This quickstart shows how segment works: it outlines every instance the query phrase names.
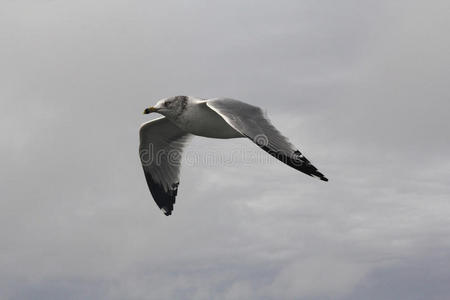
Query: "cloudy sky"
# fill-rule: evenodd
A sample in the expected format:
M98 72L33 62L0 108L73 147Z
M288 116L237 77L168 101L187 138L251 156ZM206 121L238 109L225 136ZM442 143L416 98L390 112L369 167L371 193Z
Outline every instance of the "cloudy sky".
M450 108L450 25L448 1L382 0L220 1L124 1L0 0L0 299L448 299L450 275L450 146L448 135ZM302 174L269 157L249 141L242 139L227 141L195 138L187 148L177 203L172 217L163 216L148 192L137 152L139 125L150 118L141 112L160 98L182 94L207 98L222 96L233 97L265 108L274 124L331 180L325 183Z

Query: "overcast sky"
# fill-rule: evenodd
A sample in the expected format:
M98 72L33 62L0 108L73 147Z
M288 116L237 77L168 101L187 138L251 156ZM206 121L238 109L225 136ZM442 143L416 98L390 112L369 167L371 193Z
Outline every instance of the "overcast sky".
M450 292L450 98L450 6L448 1L380 0L220 1L124 1L0 0L0 299L314 299L447 299ZM206 98L224 96L236 98L264 108L275 125L331 180L327 183L305 176L268 156L247 140L216 140L196 137L187 148L174 215L166 218L157 207L148 190L138 156L138 127L150 117L142 115L143 109L159 99L180 94Z

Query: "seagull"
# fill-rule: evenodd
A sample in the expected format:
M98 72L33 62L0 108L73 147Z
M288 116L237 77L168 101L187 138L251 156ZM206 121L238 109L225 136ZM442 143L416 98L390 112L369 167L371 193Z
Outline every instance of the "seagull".
M151 193L157 205L167 217L171 215L177 194L182 150L187 141L194 135L211 138L227 139L236 138L249 138L263 150L289 166L308 175L324 181L329 180L313 166L308 159L279 132L265 115L261 108L237 100L226 98L202 99L189 96L176 96L159 100L155 105L145 109L143 113L148 114L155 112L163 115L163 117L152 120L141 125L139 133L140 137L139 153L146 180Z

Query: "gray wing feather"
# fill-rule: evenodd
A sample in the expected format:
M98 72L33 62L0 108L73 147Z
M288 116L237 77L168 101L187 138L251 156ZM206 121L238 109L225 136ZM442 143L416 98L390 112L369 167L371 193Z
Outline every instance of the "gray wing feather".
M139 154L148 186L155 201L161 210L167 215L171 214L177 193L179 181L179 175L182 151L184 146L190 135L175 125L164 117L147 122L142 125L139 132L140 138Z
M246 136L258 145L262 149L286 164L310 176L316 177L327 182L329 180L313 166L307 158L280 133L271 123L260 108L234 99L229 99L219 98L206 101L207 106L218 114L231 126L242 134Z

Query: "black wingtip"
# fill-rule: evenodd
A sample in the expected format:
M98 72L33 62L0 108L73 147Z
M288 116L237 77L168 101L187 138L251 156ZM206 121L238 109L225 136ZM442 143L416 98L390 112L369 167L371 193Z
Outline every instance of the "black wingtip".
M328 182L328 178L327 178L320 172L314 167L314 172L310 174L311 176L319 179L323 181Z
M173 205L168 207L167 206L161 207L161 211L165 214L163 215L170 216L172 213L173 209Z
M178 183L173 183L172 188L166 191L162 185L153 180L151 174L144 169L145 177L151 193L155 201L158 206L166 216L171 215L174 207L177 191Z
M307 175L311 175L309 176L319 179L323 181L328 182L328 178L327 178L321 173L317 171L315 173L309 174Z

